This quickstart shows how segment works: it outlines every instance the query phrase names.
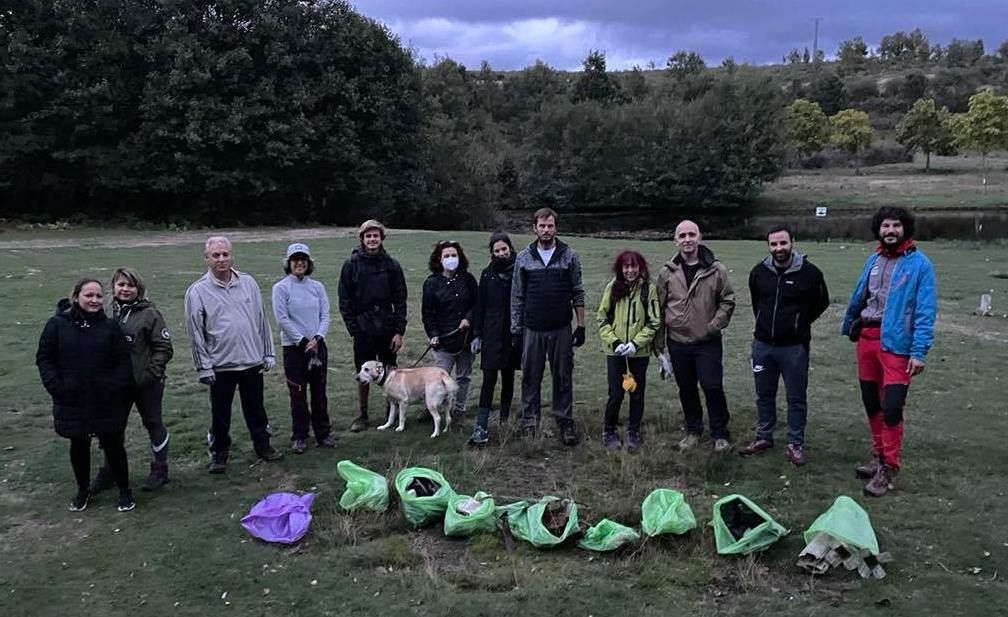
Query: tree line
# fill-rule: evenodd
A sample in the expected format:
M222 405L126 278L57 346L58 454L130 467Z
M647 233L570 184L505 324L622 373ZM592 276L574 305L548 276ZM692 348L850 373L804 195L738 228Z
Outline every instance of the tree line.
M499 210L549 206L561 212L615 212L707 207L731 208L748 202L791 164L802 164L826 147L861 156L879 134L899 133L902 153L913 147L930 154L968 147L984 153L1004 143L994 139L985 151L972 135L990 135L987 128L969 132L973 96L998 97L996 92L976 94L975 83L1008 73L1006 58L981 57L961 78L900 74L867 93L866 78L844 73L843 60L807 67L754 67L728 60L712 68L693 50L671 54L663 70L608 71L604 53L590 50L580 72L562 72L540 61L519 71L501 72L484 63L475 71L448 57L422 64L386 27L358 13L344 0L12 0L0 15L0 216L45 220L84 216L92 219L214 225L308 222L349 223L375 215L400 225L455 227L490 225ZM921 58L919 36L884 47L913 48L912 52L885 52L885 58ZM917 110L898 132L897 119L911 109Z

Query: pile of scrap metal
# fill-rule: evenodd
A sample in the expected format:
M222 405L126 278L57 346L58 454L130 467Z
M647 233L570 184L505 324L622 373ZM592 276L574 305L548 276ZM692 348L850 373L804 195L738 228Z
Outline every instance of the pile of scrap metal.
M829 569L842 565L849 571L857 570L858 574L863 578L870 578L881 579L887 574L881 564L891 562L891 555L886 552L875 554L868 548L856 549L846 545L826 532L817 532L798 557L797 566L803 570L812 574L819 575L825 574Z

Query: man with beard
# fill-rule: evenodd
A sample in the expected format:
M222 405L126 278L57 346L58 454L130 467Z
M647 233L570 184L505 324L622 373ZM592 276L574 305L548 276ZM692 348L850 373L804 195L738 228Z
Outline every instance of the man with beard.
M787 402L787 445L785 453L789 461L796 466L805 465L804 433L807 415L807 394L811 325L829 306L828 291L821 271L803 255L793 251L792 232L786 225L771 228L767 236L769 255L750 271L749 287L755 321L751 360L757 398L757 416L756 438L739 451L742 456L760 454L772 448L776 423L776 398L779 380L783 377Z
M712 251L701 243L702 238L698 225L686 219L677 226L674 236L679 253L664 265L658 277L657 293L662 315L662 324L655 338L655 353L660 357L663 374L674 374L684 415L686 435L678 444L683 451L698 445L703 429L703 418L698 385L704 390L714 451L723 452L730 449L729 412L723 388L722 343L721 331L728 326L735 307L734 292L729 280L727 270L715 257Z
M407 291L405 279L400 264L385 251L383 244L386 234L384 225L376 220L367 220L359 228L360 246L354 248L351 255L344 263L341 271L338 288L339 309L346 328L353 341L353 352L356 371L360 371L362 363L375 359L386 365L395 366L407 323ZM351 424L350 432L360 432L368 427L368 408L369 384L358 384L359 414Z
M883 207L873 216L871 228L880 245L868 258L850 299L841 332L857 342L856 355L861 392L872 437L873 457L869 463L856 468L857 477L869 480L863 490L866 496L881 497L894 488L893 479L901 467L900 458L903 435L903 412L910 379L924 371L926 356L932 344L937 307L936 277L931 262L913 243L914 217L902 207Z
M523 434L529 438L537 433L541 411L541 384L546 362L549 362L553 383L552 411L560 430L560 440L564 445L575 446L580 442L572 418L573 398L572 387L573 347L579 347L585 343L584 310L584 293L579 255L566 244L556 239L556 213L550 208L541 208L533 214L533 230L538 239L517 255L511 289L511 331L514 346L522 348L522 386ZM572 309L576 317L576 329L571 330Z

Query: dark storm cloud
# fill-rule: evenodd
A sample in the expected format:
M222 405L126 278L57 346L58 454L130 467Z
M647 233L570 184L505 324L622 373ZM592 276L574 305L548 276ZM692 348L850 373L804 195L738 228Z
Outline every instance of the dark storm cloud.
M698 50L712 65L731 55L737 61L759 63L776 62L792 48L813 47L813 17L819 17L819 47L832 56L841 40L861 35L869 45L876 46L884 34L920 27L932 42L946 44L953 38L983 39L989 51L1008 38L1008 1L933 0L929 2L884 0L872 1L859 0L837 3L729 1L721 2L663 2L655 0L583 0L575 2L512 0L481 2L454 0L361 0L355 4L362 13L386 24L422 57L432 61L437 56L449 56L475 68L485 58L497 69L521 68L539 58L560 68L576 68L590 49L605 50L611 68L624 68L653 61L661 67L669 55L680 49Z

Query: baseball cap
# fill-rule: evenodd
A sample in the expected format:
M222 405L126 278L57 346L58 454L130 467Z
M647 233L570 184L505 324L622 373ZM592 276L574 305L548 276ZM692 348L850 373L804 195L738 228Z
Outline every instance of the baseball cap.
M286 256L289 259L292 255L300 253L310 257L309 247L303 243L296 242L291 244L287 247Z

